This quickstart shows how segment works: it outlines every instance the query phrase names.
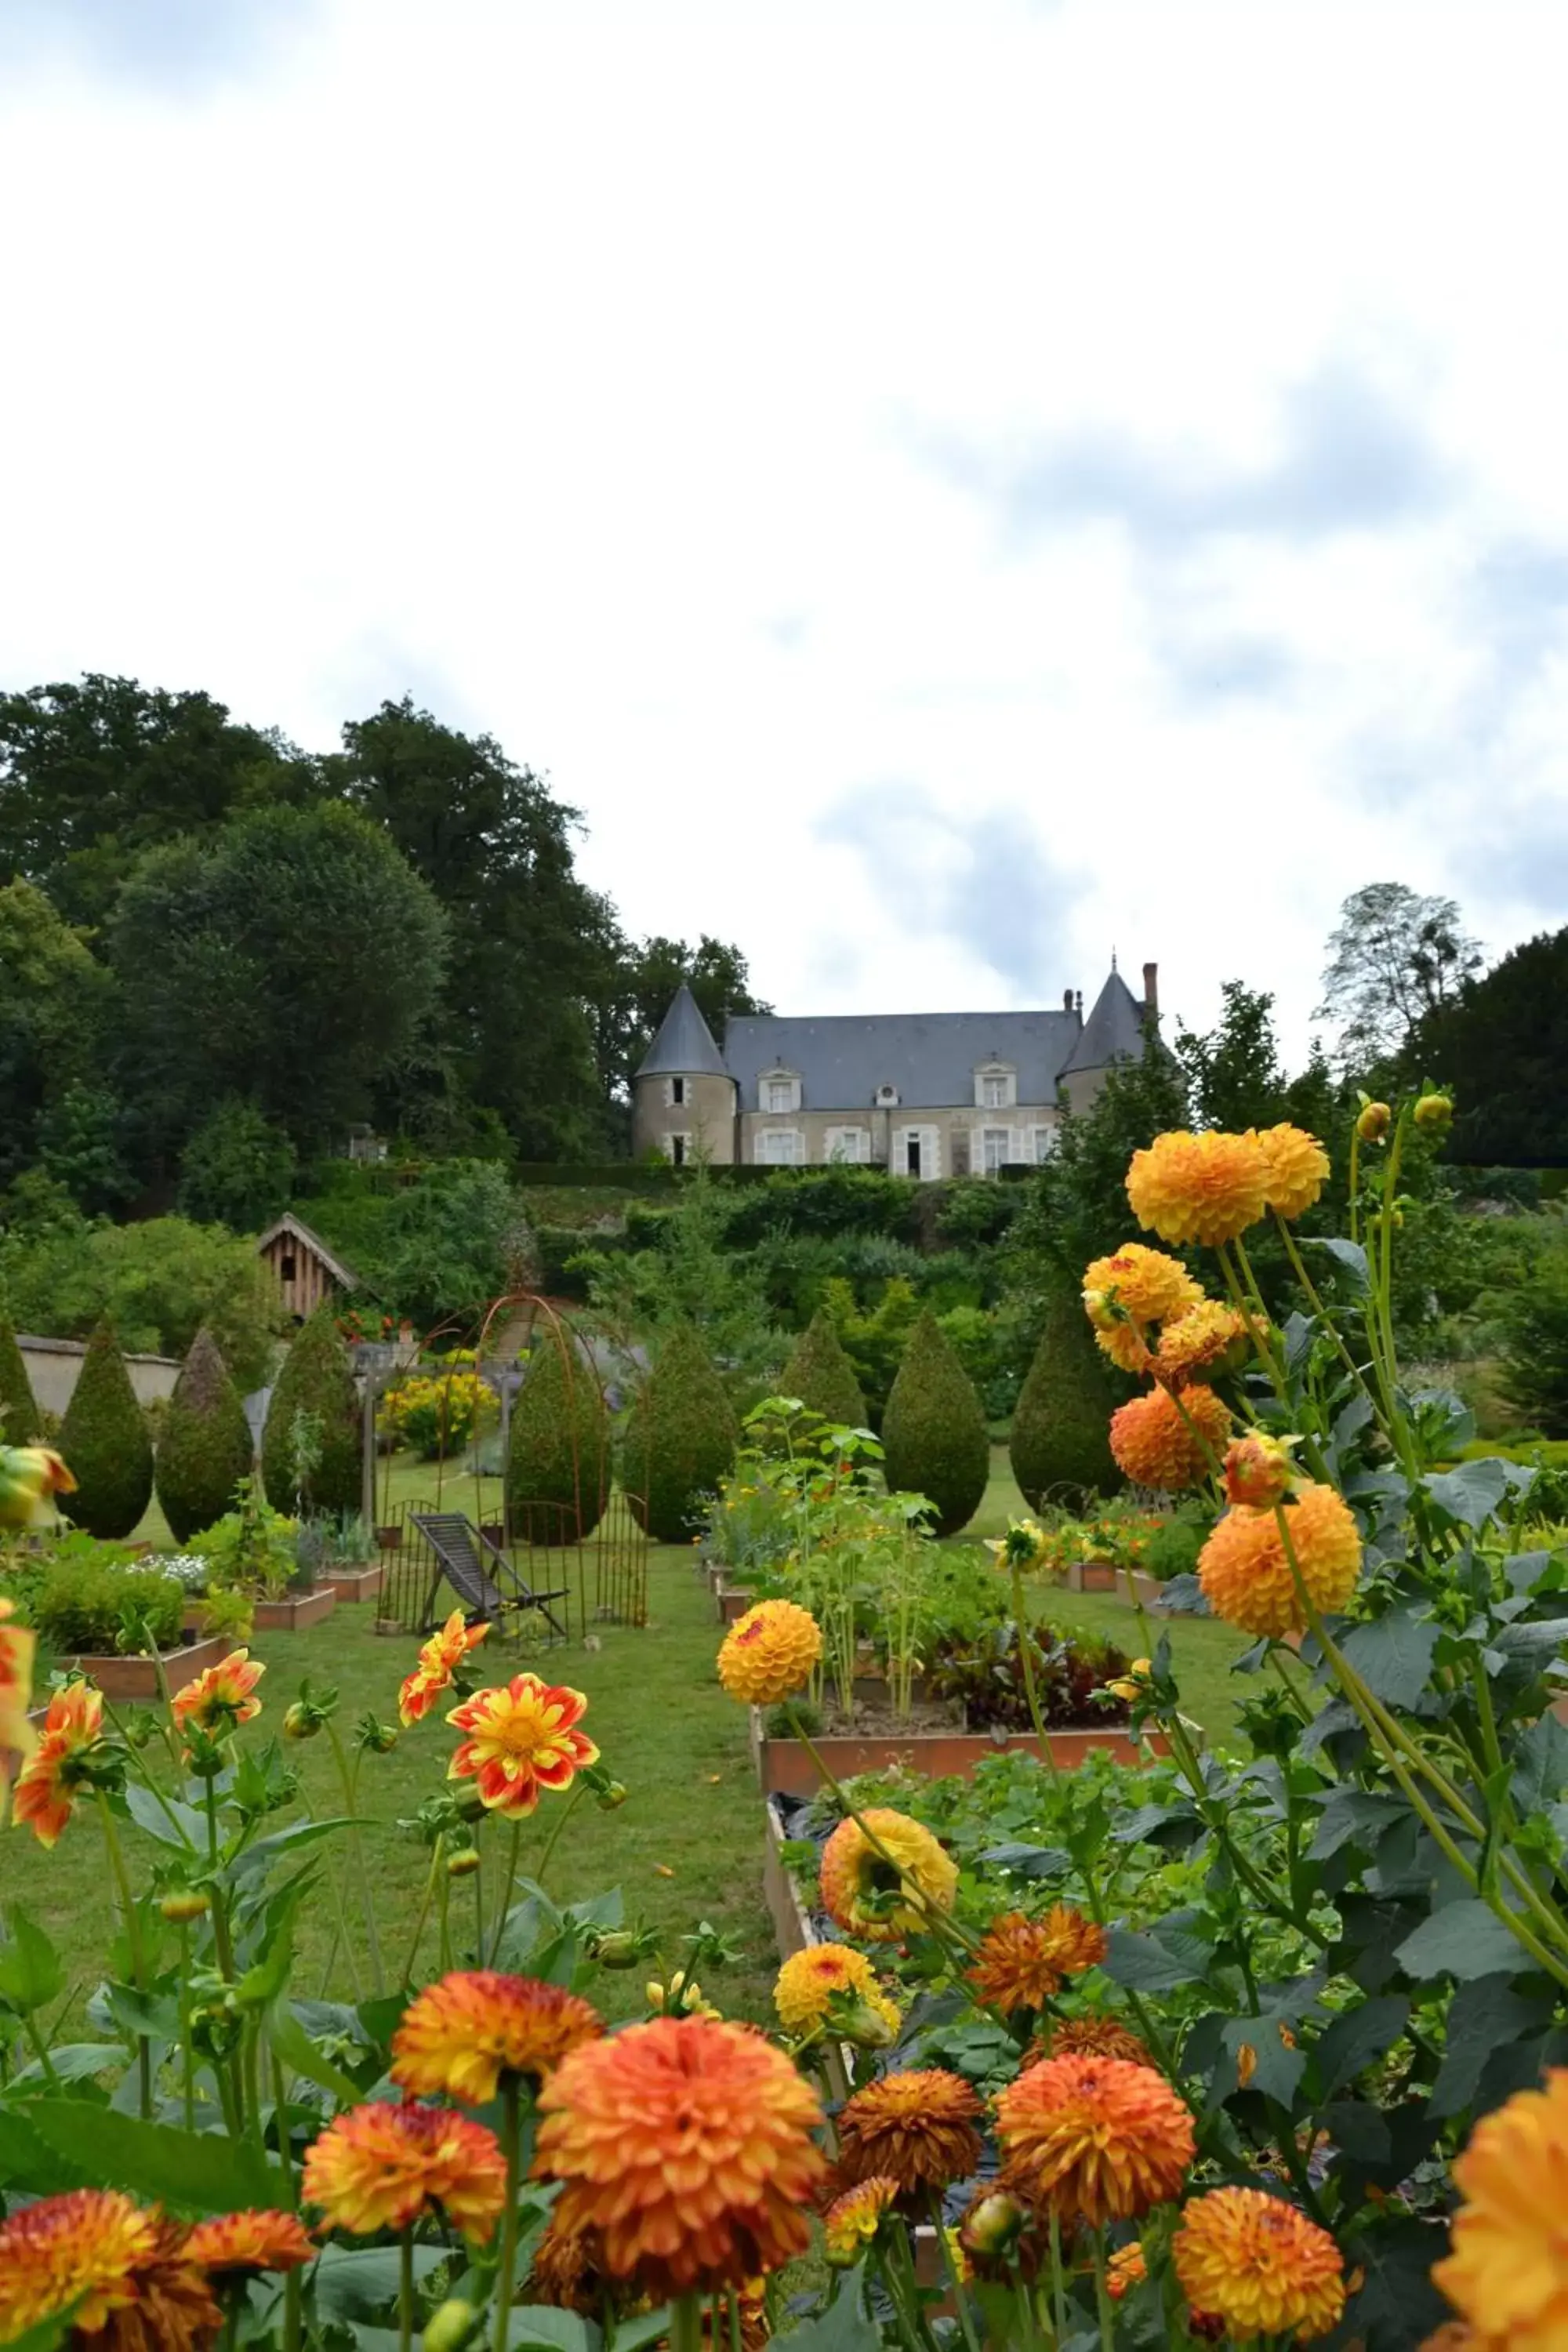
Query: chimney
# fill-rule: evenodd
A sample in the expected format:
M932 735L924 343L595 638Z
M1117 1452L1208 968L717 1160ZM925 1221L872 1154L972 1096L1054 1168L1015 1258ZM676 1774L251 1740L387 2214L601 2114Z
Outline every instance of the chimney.
M1083 1007L1083 998L1081 990L1076 992L1074 1002L1074 1012L1081 1021Z
M1063 1008L1065 1013L1070 1015L1073 1011L1073 991L1069 988L1064 991L1063 1001Z
M1157 981L1158 967L1156 962L1147 961L1143 965L1143 1000L1145 1007L1149 1013L1157 1017L1159 1010Z

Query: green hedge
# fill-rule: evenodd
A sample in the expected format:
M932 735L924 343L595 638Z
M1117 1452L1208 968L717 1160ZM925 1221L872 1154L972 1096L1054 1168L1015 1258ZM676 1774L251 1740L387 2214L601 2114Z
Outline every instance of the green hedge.
M509 1515L513 1534L521 1540L549 1543L585 1538L600 1522L608 1500L611 1475L610 1422L595 1370L582 1360L568 1327L557 1335L547 1324L536 1328L528 1370L511 1413L506 1474Z
M156 1450L155 1484L158 1498L175 1542L184 1547L194 1534L218 1520L229 1510L238 1481L252 1472L254 1446L241 1401L215 1340L205 1328L195 1339L170 1400Z
M14 1328L8 1319L0 1315L0 1444L24 1447L37 1438L41 1430L40 1415Z
M853 1367L842 1345L834 1321L826 1307L818 1309L805 1331L801 1334L779 1380L779 1393L795 1398L831 1424L861 1428L868 1425L868 1406Z
M130 1537L146 1512L153 1486L153 1459L146 1423L112 1329L103 1322L92 1335L61 1424L59 1450L77 1484L77 1491L63 1499L67 1517L99 1539L118 1540Z
M889 1490L923 1494L935 1507L934 1533L940 1537L954 1534L971 1520L984 1496L989 1473L989 1434L980 1398L952 1348L928 1310L915 1321L884 1412L881 1429L885 1475Z
M1064 1291L1052 1299L1042 1336L1015 1410L1008 1448L1015 1476L1031 1509L1040 1509L1047 1500L1074 1501L1082 1492L1111 1494L1123 1483L1110 1449L1109 1423L1116 1401L1105 1361L1076 1294Z
M736 1418L719 1375L695 1331L682 1327L668 1338L627 1421L623 1460L623 1483L633 1512L657 1542L684 1542L694 1533L704 1497L711 1495L732 1466L738 1438Z
M274 1386L263 1435L261 1459L265 1496L274 1510L291 1516L297 1508L293 1436L295 1415L301 1412L320 1419L321 1458L309 1478L308 1504L313 1514L356 1512L362 1507L362 1418L349 1353L338 1331L332 1308L324 1306L304 1324L292 1344Z

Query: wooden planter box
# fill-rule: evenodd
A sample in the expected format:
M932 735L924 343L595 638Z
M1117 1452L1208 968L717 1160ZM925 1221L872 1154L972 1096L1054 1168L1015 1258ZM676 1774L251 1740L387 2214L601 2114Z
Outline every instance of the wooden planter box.
M1039 1746L1033 1733L996 1735L952 1731L824 1736L814 1742L824 1764L839 1781L862 1772L902 1767L933 1779L953 1776L971 1777L982 1758L1002 1751L1016 1750L1039 1756ZM751 1744L763 1791L810 1796L823 1783L816 1761L797 1740L767 1737L761 1709L750 1710ZM1168 1743L1157 1732L1136 1740L1123 1726L1108 1726L1048 1733L1051 1759L1059 1769L1074 1769L1094 1753L1104 1752L1118 1763L1131 1764L1169 1754Z
M68 1662L96 1685L110 1702L135 1703L154 1701L159 1697L158 1663L150 1657L82 1654ZM187 1643L162 1654L164 1681L172 1693L227 1656L234 1643L226 1636Z
M306 1630L330 1616L336 1605L338 1595L335 1587L329 1583L306 1593L286 1596L279 1601L259 1601L255 1604L254 1629L255 1633L296 1632Z
M1087 1592L1112 1591L1146 1608L1153 1604L1163 1589L1160 1580L1137 1569L1125 1569L1108 1559L1077 1562L1068 1569L1065 1580L1066 1590Z
M756 1602L756 1596L748 1591L732 1589L722 1585L715 1585L714 1591L718 1622L724 1626L734 1625Z
M375 1538L379 1549L395 1550L401 1548L403 1529L398 1523L378 1525L375 1529Z
M341 1602L355 1604L379 1596L384 1571L380 1564L328 1570L325 1580Z

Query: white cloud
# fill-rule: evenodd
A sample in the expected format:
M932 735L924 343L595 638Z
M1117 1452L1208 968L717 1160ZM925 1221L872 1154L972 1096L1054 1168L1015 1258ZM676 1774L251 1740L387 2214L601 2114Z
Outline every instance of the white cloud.
M118 49L83 41L0 47L0 202L8 226L13 345L2 394L11 462L0 620L7 683L108 667L211 690L309 742L405 688L542 769L590 820L584 865L637 928L736 937L773 1001L799 1011L1039 1001L1157 955L1165 1002L1201 1022L1232 972L1276 989L1298 1055L1338 900L1373 877L1454 891L1494 948L1566 913L1568 480L1557 458L1568 373L1552 298L1567 170L1556 120L1568 31L1558 0L314 0L251 52L234 16L218 60L180 49L181 8L121 0ZM997 899L989 940L968 867L931 887L910 861L978 846Z

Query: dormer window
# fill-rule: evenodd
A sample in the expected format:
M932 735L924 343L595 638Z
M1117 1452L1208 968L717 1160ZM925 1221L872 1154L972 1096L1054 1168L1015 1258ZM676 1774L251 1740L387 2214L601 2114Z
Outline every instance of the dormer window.
M1014 1108L1016 1101L1016 1072L1011 1066L996 1063L979 1066L975 1072L975 1108L987 1110L1000 1110Z
M763 1073L759 1082L759 1109L771 1114L792 1113L801 1108L801 1081L797 1073L780 1067Z

